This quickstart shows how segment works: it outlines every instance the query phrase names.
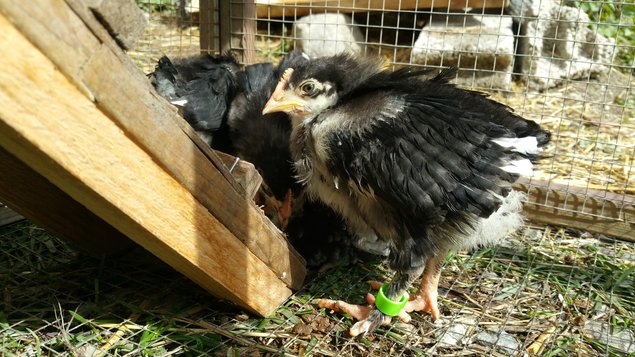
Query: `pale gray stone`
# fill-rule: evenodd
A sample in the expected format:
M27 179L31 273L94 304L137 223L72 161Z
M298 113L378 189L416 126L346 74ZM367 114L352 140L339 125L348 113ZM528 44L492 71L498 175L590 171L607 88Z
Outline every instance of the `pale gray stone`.
M311 57L316 57L329 56L345 52L353 54L360 54L364 49L364 39L360 29L355 26L350 18L343 14L338 14L328 13L309 15L298 19L294 24L293 31L293 35L297 42L295 47L298 47Z
M432 66L457 66L460 70L456 83L462 86L501 89L509 90L511 84L514 50L514 36L511 29L512 25L512 16L502 15L449 14L431 16L430 21L422 30L414 45L412 52L412 62Z
M454 321L445 328L436 330L435 335L440 345L444 347L458 347L463 345L467 341L477 325L476 319L472 317L466 317Z
M583 334L589 337L597 340L623 352L623 353L628 354L635 353L635 337L632 331L627 329L617 330L611 327L607 322L595 321L592 320L585 323L583 330Z
M520 345L517 339L512 335L499 328L489 328L478 333L472 340L473 343L477 343L488 347L493 345L498 350L511 356L517 354L519 352Z
M527 75L527 81L530 88L541 90L557 86L567 80L593 78L608 71L615 49L614 39L609 39L589 29L590 20L587 14L577 8L566 6L562 6L552 0L543 0L534 3L532 11L538 17L528 21L524 53L526 54L522 67L523 74Z

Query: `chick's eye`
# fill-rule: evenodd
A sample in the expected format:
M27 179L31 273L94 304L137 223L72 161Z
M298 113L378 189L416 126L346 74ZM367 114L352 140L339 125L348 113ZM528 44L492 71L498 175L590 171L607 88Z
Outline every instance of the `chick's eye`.
M317 84L313 81L308 81L304 83L300 86L303 95L313 95L317 93L319 89Z

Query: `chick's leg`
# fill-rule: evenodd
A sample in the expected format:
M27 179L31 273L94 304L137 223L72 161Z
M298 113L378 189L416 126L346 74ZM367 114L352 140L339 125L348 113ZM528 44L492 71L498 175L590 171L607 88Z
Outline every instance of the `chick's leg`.
M389 259L390 268L396 272L395 276L388 285L384 294L387 299L394 302L400 301L403 296L415 280L421 276L425 266L427 256L421 252L425 252L427 247L416 245L426 240L418 240L418 242L411 238L397 240L398 245L391 248ZM350 335L355 336L373 331L379 326L390 322L391 318L374 307L369 309L365 309L357 316L350 314L353 316L362 319L353 325L350 330ZM403 308L398 315L402 320L409 321L409 317ZM345 308L338 311L348 312ZM355 311L348 309L352 312L359 312L359 310ZM318 303L322 307L326 307L319 303Z
M387 298L393 301L399 301L407 290L412 284L422 273L423 267L404 272L398 271L390 284L389 284L385 294ZM372 331L379 326L390 322L390 317L384 314L376 308L373 308L368 317L356 323L351 327L350 332L351 336L356 336L360 334L364 334ZM410 316L404 315L402 310L400 317L404 320L408 321Z
M415 295L411 297L411 299L405 307L405 311L409 312L416 311L421 311L430 312L434 320L440 319L441 315L437 302L438 294L438 286L441 270L442 263L447 255L448 251L444 251L429 258L426 262L422 276L420 288Z
M343 313L347 313L355 319L359 321L352 326L349 332L351 336L355 336L373 331L376 327L390 323L391 317L383 314L373 306L376 298L371 294L367 294L366 299L369 305L365 306L351 304L341 301L326 299L319 299L317 302L319 307L324 308ZM421 275L422 268L410 273L397 274L388 288L386 292L386 297L394 301L400 300L403 295L411 284ZM404 322L410 322L410 317L404 309L397 317ZM374 282L370 282L373 289L378 289L381 283Z

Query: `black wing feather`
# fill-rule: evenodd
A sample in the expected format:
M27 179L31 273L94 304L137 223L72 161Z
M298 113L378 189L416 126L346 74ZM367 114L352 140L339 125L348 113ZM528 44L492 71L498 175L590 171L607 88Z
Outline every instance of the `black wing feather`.
M380 199L388 203L394 212L417 218L423 224L443 222L448 212L470 212L481 217L487 217L496 210L518 176L504 171L500 168L506 160L519 156L490 141L496 138L544 134L536 124L514 115L507 107L496 104L479 93L462 91L444 82L449 73L444 73L441 78L427 81L409 80L398 79L403 89L388 93L368 91L370 84L366 84L367 95L357 92L347 98L347 102L340 107L353 121L369 121L362 130L337 129L331 133L326 144L332 159L327 162L329 169L342 182L357 182L360 189L371 191ZM365 109L364 116L355 118L355 107L372 107L371 103L382 102L381 95L384 103L401 101L405 104L395 117L387 118L384 107L377 108L374 114ZM386 88L386 78L382 78L381 88ZM385 100L387 94L391 99Z

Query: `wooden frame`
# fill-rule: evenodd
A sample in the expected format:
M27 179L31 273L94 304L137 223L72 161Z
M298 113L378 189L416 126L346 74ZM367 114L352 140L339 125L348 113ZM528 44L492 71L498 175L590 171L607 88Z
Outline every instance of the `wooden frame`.
M58 237L65 239L81 249L92 252L98 252L102 254L113 254L131 247L135 244L109 224L76 201L59 188L4 149L0 147L0 165L6 173L0 181L0 196L7 205L20 212L22 216L28 217L35 223L53 233Z
M257 16L260 18L273 18L285 16L303 16L312 13L335 12L346 13L354 12L410 10L439 8L440 9L453 9L457 10L467 8L474 8L478 9L489 8L505 8L508 4L508 0L404 0L396 1L374 0L255 0L257 7Z
M216 46L214 41L216 25L214 22L215 1L211 0L199 0L199 10L200 46L201 53L213 53L219 50Z
M147 79L121 50L84 3L78 0L55 0L43 3L4 2L0 6L0 47L7 54L0 59L3 70L0 74L0 145L3 150L66 194L70 199L151 252L212 293L261 315L268 315L291 294L290 288L300 288L306 273L303 260L233 178L220 158L206 146L166 101L153 90ZM32 211L27 218L43 216L49 212ZM21 205L19 198L13 204Z
M12 210L7 206L0 203L0 227L14 223L24 219L24 217L18 213Z
M538 180L521 179L513 188L528 194L527 202L524 204L523 213L526 218L535 223L562 226L618 238L629 241L635 242L635 196L623 195L597 190L559 184Z

